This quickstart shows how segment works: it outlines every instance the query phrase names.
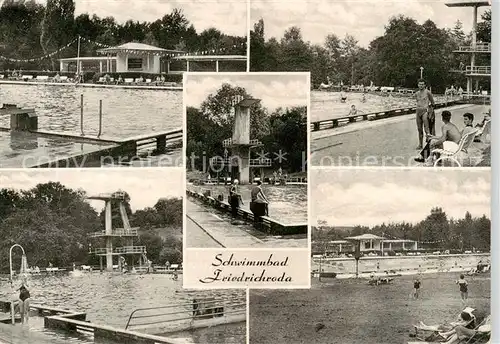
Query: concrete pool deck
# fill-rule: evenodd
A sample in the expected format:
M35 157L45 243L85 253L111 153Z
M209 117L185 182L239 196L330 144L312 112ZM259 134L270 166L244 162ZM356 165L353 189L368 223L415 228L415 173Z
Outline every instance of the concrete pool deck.
M39 130L35 132L21 131L11 131L6 128L0 128L0 168L25 168L48 167L99 167L103 165L143 167L172 166L178 166L182 164L182 148L174 148L174 143L179 140L174 136L169 137L169 133L161 133L123 139L111 138L112 137L81 136L71 133L62 133ZM146 155L137 151L143 147L154 149L158 143L168 148L160 155Z
M311 163L315 166L337 166L341 165L354 166L423 166L412 159L419 154L415 148L418 143L418 139L415 121L415 113L392 118L353 123L337 128L313 132L311 136ZM463 122L463 114L468 111L475 115L474 123L480 122L490 106L465 104L444 108L452 112L452 121L460 130L464 127ZM480 163L485 164L490 162L483 162L483 153L489 145L484 143L478 143L474 142L469 150L470 165L466 159L464 166L474 166ZM442 108L436 112L436 134L440 136L442 123L440 115Z

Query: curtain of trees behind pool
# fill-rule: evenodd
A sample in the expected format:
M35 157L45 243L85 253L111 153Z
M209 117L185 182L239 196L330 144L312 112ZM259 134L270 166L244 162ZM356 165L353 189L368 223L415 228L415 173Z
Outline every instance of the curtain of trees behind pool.
M251 71L311 71L311 87L316 88L329 77L332 83L337 84L341 82L345 85L370 85L371 80L376 86L388 86L416 88L417 81L420 76L420 65L425 67L424 76L435 93L444 93L445 88L454 85L466 85L465 75L450 70L459 69L461 64L470 66L470 55L453 53L459 46L471 45L471 34L463 31L461 22L457 21L453 29L439 29L431 19L419 25L416 20L403 16L398 16L390 19L386 26L384 35L372 40L367 49L360 47L355 37L347 35L342 40L334 33L327 34L324 45L312 44L303 40L299 27L288 28L281 39L272 38L265 42L265 24L262 19L255 23L251 34L250 61ZM491 42L491 10L486 10L477 26L477 42ZM490 54L476 54L476 65L490 65ZM491 89L489 79L480 79L480 85L484 89Z
M176 9L153 22L141 22L129 20L122 24L117 23L113 17L101 18L95 15L90 16L86 13L74 17L75 5L73 0L48 0L45 5L41 4L34 0L4 0L0 9L0 55L10 58L19 59L28 59L44 56L59 49L74 40L78 35L95 42L112 46L133 41L152 45L167 49L172 49L193 52L209 50L218 51L224 47L224 54L246 55L246 37L239 37L226 35L214 28L207 29L199 33L182 12L182 10ZM11 62L0 59L0 69L9 69L20 68L27 70L58 69L57 59L77 56L77 44L73 44L55 56L34 62ZM96 56L96 50L102 47L82 42L80 56Z
M8 252L10 246L16 243L21 245L26 251L29 266L47 267L50 261L54 266L69 267L74 263L80 264L99 265L98 257L89 253L89 244L92 243L92 247L105 247L103 243L98 246L96 240L90 240L89 233L105 230L104 212L99 213L85 200L86 194L83 190L72 190L57 182L42 183L29 190L18 191L10 189L0 189L0 252ZM145 245L147 249L147 257L155 264L163 264L168 260L172 263L182 263L182 198L168 198L158 200L154 206L132 212L127 194L126 206L131 227L139 227L139 238L134 240L134 245ZM112 203L113 228L123 228L118 206ZM9 255L0 255L0 272L9 272ZM117 240L115 245L121 245ZM13 255L20 252L13 251ZM20 262L20 258L13 261ZM19 268L16 262L15 269Z
M478 250L489 253L491 245L490 237L491 229L491 221L485 216L473 218L469 212L465 213L464 218L458 219L448 218L446 212L441 208L433 208L428 216L423 220L416 224L404 223L395 223L383 224L371 227L361 226L356 226L349 228L341 228L332 226L328 226L324 223L317 227L313 227L312 234L312 240L317 243L316 249L321 250L321 243L325 244L329 241L334 240L342 240L346 237L370 233L390 239L406 239L418 241L420 250L424 250L447 249L451 252L462 252L466 250Z
M262 152L269 153L267 157L272 159L273 165L268 172L272 175L272 170L276 170L280 167L290 175L306 174L305 170L307 145L307 107L280 108L271 112L258 103L251 107L250 126L250 138L259 140L264 144L263 148L253 149L251 159L262 157ZM238 95L246 97L253 97L243 88L224 84L213 94L209 95L199 108L187 107L187 169L206 172L209 168L209 159L216 156L223 157L224 153L223 140L232 137L232 132L234 117L231 112L233 98ZM276 155L280 150L285 153L281 163Z

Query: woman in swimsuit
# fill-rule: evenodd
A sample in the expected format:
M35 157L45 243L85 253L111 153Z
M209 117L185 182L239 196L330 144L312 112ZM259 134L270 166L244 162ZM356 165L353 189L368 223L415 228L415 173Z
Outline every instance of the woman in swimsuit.
M26 323L28 323L29 319L30 298L30 294L28 290L25 285L25 284L24 280L19 290L20 291L19 298L19 310L21 317L21 321L24 325L24 321L26 318Z

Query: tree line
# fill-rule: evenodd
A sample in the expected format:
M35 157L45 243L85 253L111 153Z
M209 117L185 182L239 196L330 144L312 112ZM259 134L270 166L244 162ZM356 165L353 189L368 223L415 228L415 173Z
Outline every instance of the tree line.
M467 211L463 218L457 219L449 218L442 208L434 207L425 219L415 224L407 223L406 222L383 224L370 227L366 226L357 226L350 228L340 228L329 226L324 222L320 222L318 226L312 228L312 240L319 243L324 243L334 240L344 240L345 237L351 236L355 236L369 233L390 239L405 239L418 241L420 249L439 250L453 250L457 251L474 250L489 251L491 246L491 220L484 215L481 217L474 217Z
M253 104L250 110L250 138L259 140L263 143L263 147L252 151L251 159L262 157L262 152L268 153L267 157L274 160L272 168L276 170L280 167L289 173L305 172L305 154L307 146L307 106L287 108L279 108L271 112L260 103ZM231 138L235 114L231 113L233 97L240 96L247 98L253 97L243 88L224 83L214 94L209 95L199 108L187 107L187 149L188 168L206 172L209 168L209 159L216 156L224 157L223 139ZM283 159L275 159L280 150L284 153ZM227 155L231 156L230 148Z
M25 249L29 265L44 267L51 263L55 266L68 267L74 263L98 265L100 260L94 255L89 254L89 247L105 247L89 237L90 233L104 230L104 213L99 214L86 200L87 195L84 191L70 189L58 182L50 182L38 185L28 190L0 189L0 252L0 271L7 272L9 268L9 249L14 244L19 244ZM132 212L129 203L130 199L127 194L126 208L132 227L139 227L139 238L134 240L134 245L146 245L148 258L157 264L163 264L167 259L172 263L180 263L182 259L182 200L178 198L159 199L154 206ZM123 227L117 205L112 203L113 228ZM19 268L19 252L15 249L16 263L15 268Z
M18 59L29 59L46 55L63 47L74 40L79 35L92 41L111 46L133 41L152 45L167 49L172 49L190 52L213 50L218 51L223 49L226 54L246 55L246 37L240 37L227 35L215 28L209 28L199 33L180 9L176 9L153 22L142 22L129 20L122 24L117 22L112 16L103 18L86 13L75 16L75 5L74 0L47 0L45 5L33 0L4 0L0 9L0 56ZM13 62L0 59L0 69L22 68L28 70L56 69L56 60L60 58L77 56L77 45L75 44L60 52L57 56L32 62ZM82 43L80 56L96 56L96 49L103 48L94 44Z
M470 64L470 55L453 53L460 46L471 45L471 34L464 32L462 23L458 20L452 29L438 28L433 21L428 20L421 24L409 17L401 15L390 18L383 35L372 40L367 48L360 47L356 38L348 33L343 39L332 33L327 35L323 44L312 44L303 39L300 28L296 26L288 28L281 39L272 38L265 41L265 24L262 18L255 24L251 33L251 50L250 62L252 71L311 71L311 87L317 88L321 83L326 83L328 76L334 85L368 85L372 82L378 86L386 86L415 88L420 77L420 67L424 67L424 77L435 92L443 93L446 88L452 85L465 87L466 80L464 75L453 71ZM477 42L491 42L491 9L482 14L482 21L477 24ZM491 63L489 54L478 54L476 65L489 66ZM490 89L490 79L483 79L480 85L483 89Z

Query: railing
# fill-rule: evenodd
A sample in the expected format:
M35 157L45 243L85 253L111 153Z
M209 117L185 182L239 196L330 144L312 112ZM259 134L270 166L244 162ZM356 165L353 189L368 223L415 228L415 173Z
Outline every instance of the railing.
M109 235L116 236L136 236L139 234L138 233L137 229L132 229L128 230L122 229L116 229L118 230L113 230L111 234L106 234L106 232L104 231L97 232L91 233L90 237L100 237Z
M126 246L122 247L118 247L114 248L110 253L107 248L95 248L92 252L95 254L109 254L107 253L116 254L122 254L139 253L137 254L147 253L146 248L145 246Z
M489 43L477 43L476 45L464 46L460 46L458 50L455 51L459 52L486 52L490 53L491 51L491 44Z
M227 298L214 298L194 299L190 302L186 302L164 306L136 309L130 315L124 330L135 328L140 328L144 329L153 327L164 327L164 330L171 332L181 331L190 328L213 326L219 324L225 324L245 321L246 317L246 300L237 297ZM200 324L196 323L200 320Z
M129 138L122 142L123 144L133 142L136 148L137 155L146 154L164 154L167 150L167 146L176 143L182 142L183 136L183 132L181 128L176 130L168 131L164 132L141 135L135 137Z
M311 124L311 131L316 131L334 128L340 127L338 126L358 122L364 120L375 120L400 116L415 113L416 109L415 107L406 107L404 108L394 109L369 113L364 113L355 115L340 117L332 119L313 122ZM434 108L437 109L442 108L453 105L457 103L457 101L447 101L449 102L436 103Z
M491 67L489 66L466 66L466 71L465 69L466 74L474 74L491 75Z
M262 142L260 140L256 139L252 139L250 140L249 141L249 145L253 145L255 146L262 145ZM223 147L228 147L233 145L232 140L232 138L227 139L223 140Z

